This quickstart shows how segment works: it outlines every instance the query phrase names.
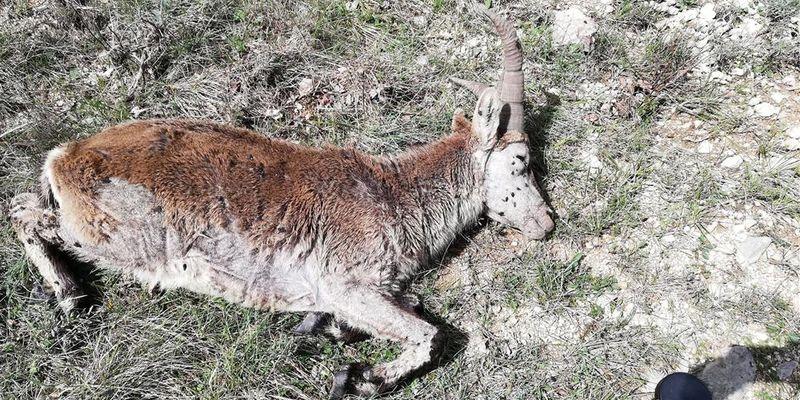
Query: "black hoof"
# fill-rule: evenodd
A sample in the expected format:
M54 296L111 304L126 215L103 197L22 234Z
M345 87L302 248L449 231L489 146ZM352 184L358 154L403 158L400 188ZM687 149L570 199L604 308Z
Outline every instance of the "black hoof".
M293 330L294 335L309 335L319 333L329 322L331 317L329 314L316 312L311 312L306 315L302 322L297 325Z
M379 380L373 375L370 367L363 364L350 364L335 374L333 380L333 385L330 394L330 400L336 400L341 399L348 395L356 395L367 396L376 393L380 385L374 381Z

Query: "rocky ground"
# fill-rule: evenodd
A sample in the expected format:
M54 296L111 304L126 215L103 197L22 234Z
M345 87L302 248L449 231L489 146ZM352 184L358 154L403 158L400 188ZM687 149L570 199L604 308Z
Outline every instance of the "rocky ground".
M800 399L800 21L800 0L548 1L493 1L492 8L515 21L526 56L528 127L534 141L542 183L558 216L556 232L544 242L531 242L484 220L414 282L431 316L452 333L440 368L387 396L391 398L433 398L649 399L659 378L672 371L694 371L712 385L717 399ZM455 108L471 110L475 100L446 82L449 75L490 82L498 72L499 45L486 23L468 12L463 3L449 0L266 2L240 0L67 2L15 2L0 6L0 195L4 208L11 197L34 186L37 166L45 150L64 140L88 136L102 127L133 118L191 115L250 127L264 134L312 145L335 143L379 154L400 150L444 135ZM4 398L142 398L323 398L333 372L346 362L394 358L397 349L375 340L348 345L289 335L299 316L253 311L181 291L153 294L126 277L100 276L101 305L69 319L59 314L3 219L0 228L0 392Z

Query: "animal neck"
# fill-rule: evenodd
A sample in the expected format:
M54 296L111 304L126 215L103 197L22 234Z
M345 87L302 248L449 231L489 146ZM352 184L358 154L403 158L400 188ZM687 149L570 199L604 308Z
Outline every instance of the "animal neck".
M484 203L481 197L481 174L474 154L477 144L471 134L457 133L422 147L408 151L391 159L397 170L399 187L407 205L403 213L405 230L410 242L414 243L424 261L444 251L452 242L460 232L477 221L484 209Z

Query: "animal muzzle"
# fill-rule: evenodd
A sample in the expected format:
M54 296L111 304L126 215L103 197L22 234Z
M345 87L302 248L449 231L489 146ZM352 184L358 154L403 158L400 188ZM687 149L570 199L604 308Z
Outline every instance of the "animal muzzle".
M532 217L527 219L521 228L522 233L528 238L537 240L545 237L554 227L554 222L551 216L552 210L548 207L543 205L539 207L534 211L532 213Z

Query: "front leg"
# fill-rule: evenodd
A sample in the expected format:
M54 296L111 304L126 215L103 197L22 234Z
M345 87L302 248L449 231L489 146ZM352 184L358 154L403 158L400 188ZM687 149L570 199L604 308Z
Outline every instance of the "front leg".
M399 303L395 297L382 293L378 288L350 285L343 285L338 287L332 287L330 300L327 304L336 318L342 320L350 326L378 338L391 340L401 344L403 351L395 360L374 366L352 366L336 375L330 398L338 399L349 393L368 395L391 389L404 377L421 368L431 361L440 349L438 345L439 330L419 317L414 311Z

